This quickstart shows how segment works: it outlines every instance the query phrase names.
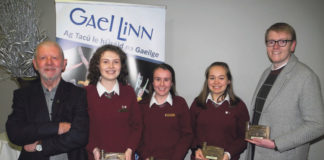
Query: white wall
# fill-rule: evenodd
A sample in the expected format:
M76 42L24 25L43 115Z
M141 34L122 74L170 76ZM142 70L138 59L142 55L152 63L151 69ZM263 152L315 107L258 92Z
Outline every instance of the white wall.
M246 103L250 107L251 98L258 80L264 69L270 65L270 63L266 55L266 49L264 43L264 32L271 25L276 22L282 21L291 24L295 29L297 33L297 48L295 53L299 59L310 66L319 76L322 86L322 93L324 90L324 63L323 44L322 37L324 37L324 1L318 0L287 0L283 1L277 0L247 0L243 1L225 0L112 0L112 2L124 2L142 4L159 5L163 5L167 6L166 24L166 62L172 65L176 72L177 89L178 93L186 99L188 104L190 105L201 89L204 78L203 75L206 67L214 61L224 61L228 63L234 77L234 86L236 94L240 96ZM51 40L55 40L55 9L53 0L38 0L42 15L41 19L43 28L46 30ZM6 98L8 94L12 94L11 90L5 91L1 88L10 82L0 82L1 89L0 94L0 104L1 112L9 112L11 103L11 99ZM311 147L309 160L318 160L323 159L324 155L321 148L324 148L324 140L314 143ZM1 131L4 131L4 126L0 126ZM3 114L1 114L1 125L3 118Z

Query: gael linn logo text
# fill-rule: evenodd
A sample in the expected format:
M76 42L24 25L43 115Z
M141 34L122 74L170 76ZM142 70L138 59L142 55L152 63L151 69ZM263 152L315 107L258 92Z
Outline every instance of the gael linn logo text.
M88 15L84 9L80 8L74 8L70 13L70 19L73 24L88 27L90 27L94 29L98 29L102 31L107 31L112 32L113 30L115 20L115 16L113 15L112 14L109 20L107 17L100 17L98 18L93 15L94 14ZM126 21L121 16L118 29L118 34L117 39L123 41L127 41L127 37L134 36L141 39L148 38L146 39L152 40L153 34L154 29L148 29L143 26L139 25L140 26L136 26Z

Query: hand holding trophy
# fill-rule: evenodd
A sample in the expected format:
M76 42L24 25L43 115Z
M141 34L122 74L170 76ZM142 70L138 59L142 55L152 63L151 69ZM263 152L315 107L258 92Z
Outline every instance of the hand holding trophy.
M270 135L270 128L269 126L259 125L250 125L249 122L246 122L246 126L245 139L251 139L255 138L264 139L269 139Z

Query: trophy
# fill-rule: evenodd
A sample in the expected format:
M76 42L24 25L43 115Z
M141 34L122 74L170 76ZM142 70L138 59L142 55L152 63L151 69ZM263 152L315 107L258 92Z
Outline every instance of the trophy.
M205 158L213 160L222 160L224 155L224 149L219 147L213 146L207 146L207 142L205 142L204 141L202 150L204 157L205 155Z
M108 152L106 153L102 148L100 151L100 157L101 159L99 160L123 160L127 159L125 157L125 153L118 153Z
M269 139L270 135L270 128L269 126L259 125L250 125L248 121L246 124L245 139L251 139L256 138L265 139Z

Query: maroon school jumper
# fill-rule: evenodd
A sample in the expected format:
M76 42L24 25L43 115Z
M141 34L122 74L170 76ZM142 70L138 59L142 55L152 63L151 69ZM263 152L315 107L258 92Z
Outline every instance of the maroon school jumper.
M225 152L229 152L231 156L231 160L238 160L241 153L246 149L247 143L245 140L245 126L247 121L249 121L249 117L247 109L245 104L241 100L235 107L230 107L228 101L226 101L221 105L216 108L209 99L205 110L197 106L197 99L192 104L190 109L193 126L193 131L195 135L192 146L194 149L198 146L202 146L203 142L207 142L207 145L211 145L220 147L224 148Z
M133 88L127 85L123 85L119 82L119 87L120 93L113 95L111 99L109 99L103 95L104 96L99 97L96 85L90 85L86 87L87 92L88 108L89 118L90 122L89 131L89 142L87 146L88 156L90 160L94 159L93 158L93 153L92 152L95 146L108 152L125 152L127 148L131 148L133 153L137 147L140 140L142 128L142 124L141 115L140 111Z
M150 99L146 99L140 102L140 107L142 111L144 124L143 129L143 135L138 152L141 159L145 159L152 156L157 160L161 159L170 160L183 160L190 146L193 136L191 127L190 114L188 106L185 100L181 97L177 96L172 96L173 102L172 106L167 102L161 107L158 105L154 104L149 108Z

